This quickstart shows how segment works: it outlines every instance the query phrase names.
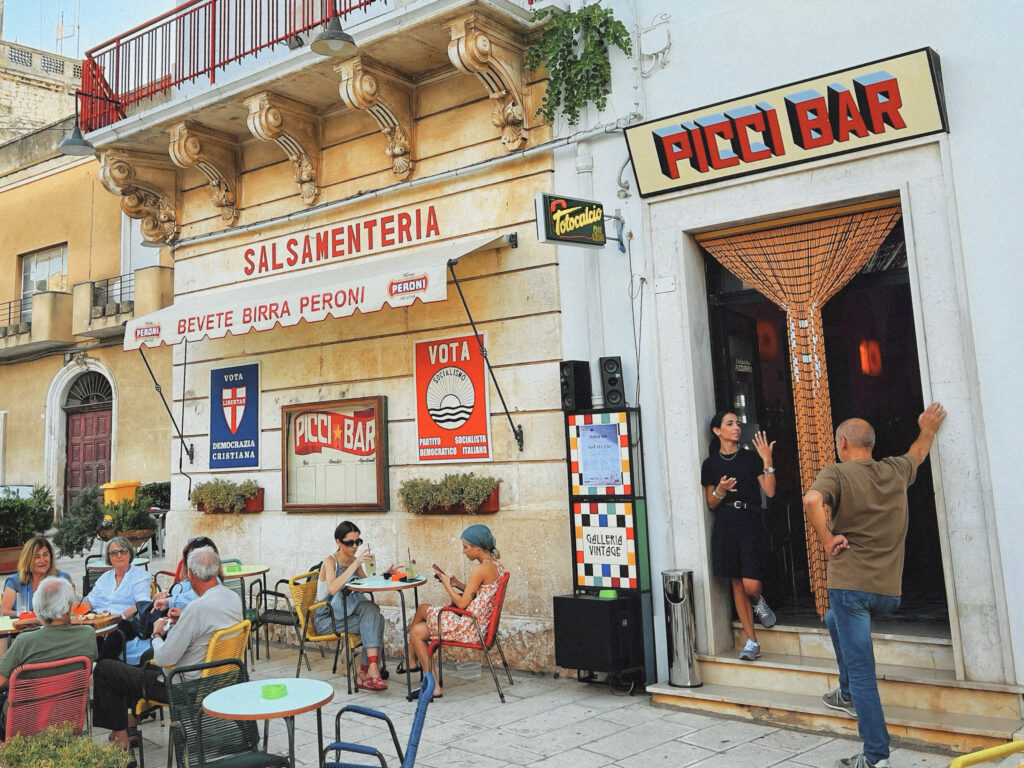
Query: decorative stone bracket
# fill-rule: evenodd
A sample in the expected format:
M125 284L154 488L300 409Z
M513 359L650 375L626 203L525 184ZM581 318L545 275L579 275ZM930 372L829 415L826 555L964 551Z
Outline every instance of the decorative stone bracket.
M476 12L450 20L446 26L452 36L448 48L449 59L457 69L477 76L485 87L494 103L491 118L492 125L502 130L502 141L508 153L519 149L527 140L524 134L523 83L523 47L514 34L491 19Z
M316 110L306 104L272 92L266 91L246 99L245 104L249 110L247 121L250 132L258 139L275 142L282 149L293 166L294 176L304 203L310 206L314 204L319 196L318 175L320 151Z
M235 206L238 174L238 146L234 137L207 127L199 123L187 120L172 126L168 132L170 136L169 153L174 164L182 168L197 168L207 177L213 205L219 208L223 222L229 227L237 221L238 212Z
M131 218L141 220L141 234L146 242L156 245L172 245L178 236L179 230L174 202L177 185L177 171L165 156L120 150L106 150L98 153L100 164L99 178L104 187L111 193L121 197L121 209Z
M344 61L335 67L341 78L339 91L342 100L349 109L368 112L376 121L387 140L386 155L391 161L394 174L403 179L408 178L413 171L412 142L412 86L398 75L389 71L367 57L359 56Z

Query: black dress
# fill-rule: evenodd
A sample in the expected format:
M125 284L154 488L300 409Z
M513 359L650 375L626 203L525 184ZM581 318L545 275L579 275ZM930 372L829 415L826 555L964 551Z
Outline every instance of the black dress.
M754 579L763 582L763 556L765 539L761 515L762 493L758 478L763 473L764 463L756 451L741 448L733 458L726 460L717 452L702 462L701 485L716 486L723 476L734 477L737 481L734 491L726 492L726 497L712 513L714 517L711 542L713 575L721 577Z

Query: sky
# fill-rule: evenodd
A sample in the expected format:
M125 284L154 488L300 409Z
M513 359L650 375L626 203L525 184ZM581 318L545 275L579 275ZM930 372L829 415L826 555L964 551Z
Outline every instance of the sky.
M177 6L184 0L88 0L3 0L3 28L0 38L7 42L13 42L74 58L82 58L86 50ZM63 25L63 44L57 42L58 28ZM79 27L76 34L76 19Z

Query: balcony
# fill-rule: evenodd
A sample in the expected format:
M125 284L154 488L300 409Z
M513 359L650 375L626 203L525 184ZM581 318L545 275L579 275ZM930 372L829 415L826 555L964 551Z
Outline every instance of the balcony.
M0 359L7 359L61 348L73 342L71 313L73 296L69 293L53 291L38 293L28 298L0 304Z
M73 287L73 308L72 335L98 338L120 337L124 332L124 323L128 320L170 305L173 301L173 269L169 267L154 266L136 270L135 274L128 274L97 281L79 283Z

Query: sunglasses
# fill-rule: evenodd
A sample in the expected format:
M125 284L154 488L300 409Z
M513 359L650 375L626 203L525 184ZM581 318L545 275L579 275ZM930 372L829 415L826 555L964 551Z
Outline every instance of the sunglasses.
M362 544L364 540L361 537L356 539L348 540L342 540L341 543L344 546L358 546Z
M123 549L112 549L107 551L111 557L129 554L129 550Z

